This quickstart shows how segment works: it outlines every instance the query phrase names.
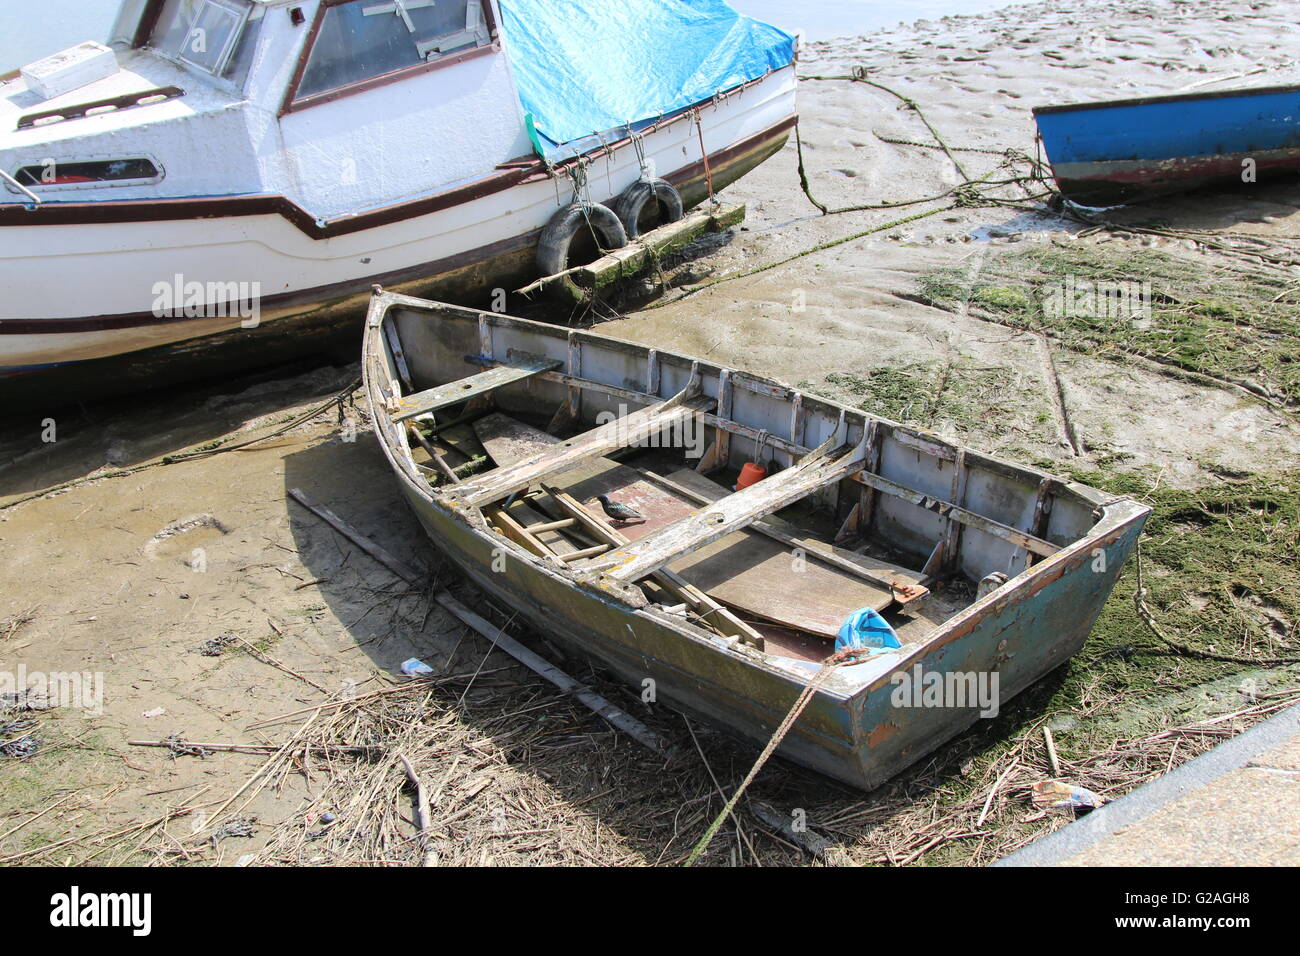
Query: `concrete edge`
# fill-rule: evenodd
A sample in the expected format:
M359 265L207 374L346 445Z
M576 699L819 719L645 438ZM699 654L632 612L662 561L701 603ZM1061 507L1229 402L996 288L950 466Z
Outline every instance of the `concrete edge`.
M991 864L995 867L1048 866L1055 865L1088 849L1109 835L1140 822L1167 804L1191 793L1232 771L1242 767L1259 754L1279 746L1300 732L1300 704L1294 704L1257 725L1159 778L1092 812L1061 829Z

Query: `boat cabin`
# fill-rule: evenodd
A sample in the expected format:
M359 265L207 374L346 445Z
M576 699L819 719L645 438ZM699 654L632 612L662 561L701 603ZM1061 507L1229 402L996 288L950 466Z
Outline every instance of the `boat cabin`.
M14 74L0 88L0 167L18 181L3 183L10 201L22 201L21 187L45 202L85 202L266 194L283 195L321 221L473 180L509 160L532 153L516 86L498 34L498 15L494 0L158 0L124 0L112 32L111 52L91 43L65 52L65 62L45 66L53 80L40 85Z

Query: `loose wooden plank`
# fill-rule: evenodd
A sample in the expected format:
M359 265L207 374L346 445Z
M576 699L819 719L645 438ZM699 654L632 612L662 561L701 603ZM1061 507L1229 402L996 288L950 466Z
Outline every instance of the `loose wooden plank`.
M744 530L712 542L670 563L668 567L718 601L755 619L834 639L847 616L866 606L882 611L895 603L891 590L819 565L771 539Z
M572 468L585 460L600 457L614 450L636 444L698 414L713 404L713 400L704 396L686 397L679 395L593 429L574 438L543 449L516 463L499 467L468 480L448 492L449 497L472 506L481 507Z
M501 365L466 378L402 397L397 403L397 407L391 416L393 421L399 422L483 395L502 387L560 367L563 363L557 360L536 359L509 365Z
M720 633L734 636L760 649L765 646L762 635L728 611L706 594L671 570L662 569L654 574L655 582L692 608ZM577 519L591 535L611 546L627 545L629 539L568 494L548 487L546 491L561 510ZM577 555L564 558L575 561Z
M656 753L671 755L672 748L668 741L631 715L615 706L538 655L471 610L444 589L433 594L434 599L452 614L485 637L495 646L564 692L573 696L612 725ZM357 531L328 509L317 505L300 490L290 488L290 494L299 504L319 517L399 578L417 586L427 583L424 576Z
M755 617L833 640L846 616L866 606L882 611L896 602L891 589L811 559L812 545L789 536L790 545L747 529L734 533L668 565L667 569L715 602ZM553 479L590 514L600 516L594 497L604 492L648 515L646 523L632 523L612 529L632 542L698 510L701 498L655 483L657 476L605 458L591 459ZM559 439L498 412L475 423L476 434L495 462L503 464L522 459ZM790 587L793 551L797 546L809 554L796 588ZM718 497L724 497L726 489L691 472ZM771 633L759 623L753 627L764 639Z
M756 519L771 513L860 469L862 462L861 448L832 459L815 453L797 465L723 498L697 513L597 559L588 565L622 581L635 581L677 558L751 524Z

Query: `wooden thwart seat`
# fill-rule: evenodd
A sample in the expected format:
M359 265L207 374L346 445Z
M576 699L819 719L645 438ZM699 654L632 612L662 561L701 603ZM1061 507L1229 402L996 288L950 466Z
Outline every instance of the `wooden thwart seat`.
M397 403L397 409L391 415L392 421L399 422L480 396L515 382L524 380L544 372L555 370L563 365L562 361L538 358L510 365L501 365L475 375L403 397Z
M549 447L513 464L491 470L466 481L448 491L448 498L480 508L569 469L582 462L643 441L712 407L714 400L697 394L690 398L684 393Z
M587 567L603 571L620 580L633 582L661 568L675 559L745 527L793 502L862 468L866 450L860 445L837 459L827 455L825 447L817 449L793 467L716 501L711 505L635 541L594 559Z

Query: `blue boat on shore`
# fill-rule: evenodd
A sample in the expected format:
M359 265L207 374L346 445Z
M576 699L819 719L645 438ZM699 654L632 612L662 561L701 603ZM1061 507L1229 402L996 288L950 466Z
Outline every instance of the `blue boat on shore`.
M1261 182L1300 172L1300 84L1251 89L1168 95L1112 101L1041 107L1033 111L1047 156L1062 194L1075 203L1090 206L1118 205L1220 182Z

